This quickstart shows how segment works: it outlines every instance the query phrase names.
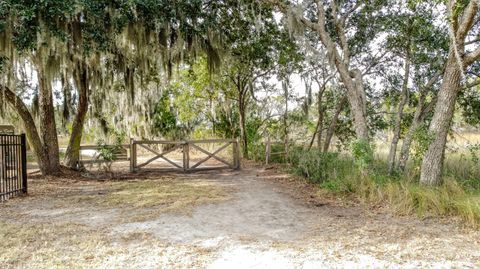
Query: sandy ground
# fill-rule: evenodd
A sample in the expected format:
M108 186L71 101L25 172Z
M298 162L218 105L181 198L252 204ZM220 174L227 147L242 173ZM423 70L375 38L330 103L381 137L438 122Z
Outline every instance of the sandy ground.
M78 225L89 231L101 231L101 236L92 238L79 236L78 247L62 246L69 242L64 236L73 236L69 233L58 235L58 244L63 244L51 257L58 260L55 266L103 268L360 268L480 268L480 232L461 228L457 224L435 219L419 220L414 218L391 216L379 210L374 211L353 205L345 205L337 200L320 195L313 189L303 184L292 182L284 175L260 168L248 168L241 171L215 171L185 175L188 180L218 185L230 190L232 198L225 201L200 205L187 212L164 212L155 208L103 208L83 202L75 205L62 202L66 195L35 195L25 198L14 199L0 206L0 217L7 220L13 211L18 216L10 222L37 225L48 223ZM48 262L43 263L23 252L27 249L16 252L28 257L20 262L3 261L3 267L22 268L42 267L47 268ZM102 184L79 183L69 188L70 194L97 195L102 193ZM95 240L95 253L86 255L80 246L87 240ZM149 217L137 218L147 212ZM72 262L73 255L79 259Z

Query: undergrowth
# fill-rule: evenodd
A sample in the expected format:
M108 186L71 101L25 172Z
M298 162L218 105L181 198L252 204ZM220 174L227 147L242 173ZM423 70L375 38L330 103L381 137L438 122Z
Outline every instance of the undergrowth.
M308 151L297 149L291 152L289 161L292 172L304 177L310 182L339 195L350 196L364 204L374 206L386 207L398 215L416 215L421 218L434 216L438 217L451 216L461 218L466 225L473 227L480 228L480 176L471 172L467 177L466 172L460 173L460 166L465 166L465 160L460 160L460 165L452 161L446 163L444 184L437 187L422 186L418 182L419 175L417 170L389 175L386 168L387 164L380 160L374 160L368 167L361 165L349 155L334 153L322 153L315 150Z

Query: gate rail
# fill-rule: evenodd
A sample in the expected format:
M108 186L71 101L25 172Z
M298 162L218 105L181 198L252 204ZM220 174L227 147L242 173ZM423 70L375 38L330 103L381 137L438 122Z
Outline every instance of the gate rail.
M99 154L98 155L98 150L105 146L93 145L82 145L80 146L80 150L79 163L82 165L99 163L106 162L108 161L103 160ZM128 154L128 150L130 149L130 145L128 144L123 144L117 147L115 151L112 152L114 156L114 161L126 161L130 160L130 158ZM86 150L91 150L95 152L88 158L85 158L83 153L81 152ZM106 148L107 147L114 148L118 146L113 145L106 145Z
M186 172L210 169L221 169L223 168L240 169L240 159L239 142L235 139L218 139L198 140L176 141L163 141L141 140L135 140L131 139L130 144L130 171L135 172L143 168L154 161L160 159L164 160L171 165L173 169ZM139 147L155 155L153 157L142 163L138 164L137 153L138 146ZM190 158L190 149L195 149L207 155L206 157L192 164ZM180 164L169 158L166 155L178 149L182 149L183 154L183 158ZM228 148L231 144L233 148L233 161L231 162L217 155ZM211 153L197 144L211 144L214 143L220 143L224 144ZM210 159L215 159L226 166L200 167L200 166ZM156 149L152 149L151 145L171 145L171 148L165 151L160 152Z
M4 201L13 196L27 193L27 169L26 146L26 139L25 134L18 135L0 134L0 201Z

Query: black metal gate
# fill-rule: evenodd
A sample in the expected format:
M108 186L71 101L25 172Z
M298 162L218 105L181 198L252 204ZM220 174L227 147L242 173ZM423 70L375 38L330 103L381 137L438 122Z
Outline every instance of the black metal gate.
M27 178L26 141L25 134L17 135L12 135L0 134L0 201L4 201L13 196L18 194L27 193Z

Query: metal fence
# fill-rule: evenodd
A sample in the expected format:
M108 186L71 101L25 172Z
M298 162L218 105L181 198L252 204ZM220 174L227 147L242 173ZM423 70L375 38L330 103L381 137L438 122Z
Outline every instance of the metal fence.
M20 194L25 194L27 191L27 176L26 141L25 134L17 135L0 134L0 201L4 201L13 196Z

